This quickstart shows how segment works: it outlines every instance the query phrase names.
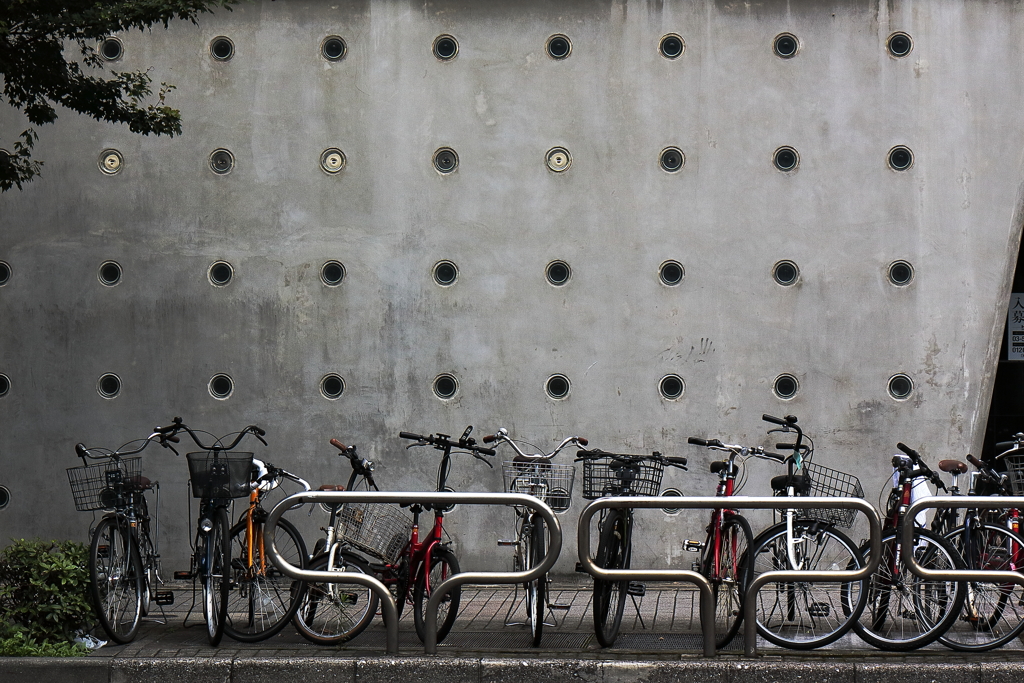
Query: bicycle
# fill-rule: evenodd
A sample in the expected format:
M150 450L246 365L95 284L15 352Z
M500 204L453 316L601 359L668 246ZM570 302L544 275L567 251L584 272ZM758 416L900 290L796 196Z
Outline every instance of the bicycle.
M756 596L757 631L762 637L778 646L803 650L813 649L833 643L851 630L864 608L867 600L866 582L854 581L780 582L763 585ZM753 542L751 579L767 571L816 571L856 570L864 566L863 555L857 545L840 529L853 527L857 511L832 508L814 509L787 509L778 514L782 519L758 535ZM762 420L779 426L768 433L795 433L794 443L776 443L776 449L793 451L785 460L788 474L772 477L771 484L775 496L815 496L845 498L863 498L863 488L856 477L812 462L813 442L803 432L795 416L777 417L763 415Z
M685 539L683 545L685 551L701 553L700 561L694 563L693 570L701 573L711 582L716 604L716 649L725 648L738 632L744 616L743 608L747 586L752 578L749 551L753 544L753 536L749 522L734 510L722 508L712 510L705 541ZM783 456L767 452L763 448L724 444L718 439L707 440L697 437L688 437L688 443L727 453L727 460L710 462L710 472L719 476L716 492L717 497L730 497L737 494L742 485L736 483L740 470L737 460L741 462L751 456L783 462Z
M897 446L906 456L894 455L891 462L897 473L897 482L888 499L883 527L881 559L878 571L868 579L866 607L853 626L858 635L866 642L880 649L895 651L904 651L918 648L933 642L943 635L960 613L966 597L966 585L962 582L923 579L910 572L904 564L901 551L903 525L915 523L904 516L910 503L915 480L923 477L945 491L943 480L925 464L918 453L901 442ZM915 527L913 534L915 560L925 568L936 570L965 569L965 564L958 551L944 538L931 530ZM865 544L860 550L867 561L869 553L869 546Z
M142 452L153 440L167 446L166 441L176 440L154 431L138 448L124 450L138 441L128 442L115 451L76 444L75 451L85 464L66 469L77 511L107 511L91 531L89 557L90 587L98 620L109 638L120 645L131 642L137 634L142 618L147 615L153 602L162 607L173 603L173 592L157 591L156 585L163 582L159 575L158 531L159 527L159 483L141 475L141 457L130 457ZM155 520L150 517L146 491L157 491L157 514ZM87 460L103 460L98 464L89 464Z
M664 456L655 450L651 455L632 455L608 453L600 450L579 450L575 462L583 462L583 497L590 500L611 496L653 496L658 495L665 465L686 470L686 458ZM619 581L606 581L594 578L593 611L596 636L602 647L610 647L614 642L621 627L626 595L630 595L639 614L636 598L644 595L646 587L642 582ZM633 524L633 510L629 508L602 508L598 531L598 546L593 563L600 568L614 570L629 569L631 559Z
M507 429L501 428L494 434L482 438L483 443L506 442L516 453L514 460L502 462L504 487L507 492L530 495L546 503L556 512L565 512L570 506L575 473L574 466L554 464L550 461L563 449L570 445L586 447L589 440L576 436L566 438L550 453L527 454L509 435ZM547 550L547 533L543 517L537 512L522 506L513 506L517 531L515 540L498 540L498 546L510 546L514 548L513 571L524 571L540 563ZM547 613L552 610L568 610L570 606L550 603L548 599L550 579L546 574L523 585L528 620L534 647L540 644ZM512 612L518 604L518 584L504 621L506 626L520 625L510 622ZM538 447L523 443L533 449Z

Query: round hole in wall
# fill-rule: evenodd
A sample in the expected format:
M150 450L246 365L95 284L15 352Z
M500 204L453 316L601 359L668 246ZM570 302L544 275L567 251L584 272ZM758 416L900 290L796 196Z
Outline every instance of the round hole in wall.
M9 505L11 498L11 494L9 490L4 486L0 485L0 510L5 509Z
M682 55L685 48L685 44L682 38L677 34L672 33L662 37L659 46L659 52L665 57L669 59L675 59Z
M4 397L10 392L11 386L11 382L8 376L4 374L0 374L0 398Z
M233 392L233 379L227 374L220 373L213 376L210 381L208 387L210 395L219 400L227 399Z
M233 267L227 261L216 261L210 267L208 273L209 281L216 286L225 286L230 283L233 278Z
M442 260L435 264L432 271L433 278L438 285L447 287L452 285L456 282L459 273L458 268L454 262L447 260Z
M773 158L773 163L778 170L785 172L792 172L799 166L799 154L794 148L787 146L779 147L774 153Z
M685 275L685 269L678 261L672 260L668 260L661 264L659 271L659 278L662 283L669 286L674 286L681 283Z
M213 39L210 44L210 52L213 58L218 61L228 61L233 57L234 51L234 46L232 41L228 38L224 36L220 36Z
M340 172L346 165L346 156L339 148L328 148L321 153L320 160L320 166L323 171L329 174L335 174Z
M436 150L433 155L432 160L434 166L437 171L442 174L448 174L454 172L458 166L459 161L457 153L452 149L447 147L443 147Z
M215 174L224 175L230 173L234 166L235 162L233 155L229 150L223 148L212 151L209 161L210 168Z
M9 281L12 273L10 265L4 261L0 261L0 286L6 285Z
M107 61L117 61L123 56L124 50L122 42L118 39L114 37L108 37L101 42L99 51L103 59Z
M433 382L433 391L436 396L442 399L451 399L457 393L459 385L458 381L455 376L449 373L442 373L435 378Z
M774 381L773 390L776 396L785 400L792 399L797 393L799 389L799 383L796 377L787 373L785 373L778 376Z
M668 488L661 492L661 497L682 497L682 492L674 488ZM672 508L666 507L661 509L665 514L674 516L679 514L683 508Z
M97 390L100 395L105 398L110 399L117 397L121 390L121 380L116 374L110 373L106 373L99 378L97 385Z
M772 271L773 277L778 284L785 286L790 286L796 283L799 278L799 268L793 261L783 260L775 264Z
M661 168L667 172L672 173L679 171L683 166L685 162L685 157L682 151L676 147L668 147L662 150L659 159Z
M898 286L904 286L908 285L913 281L914 275L914 271L913 267L908 261L898 260L890 264L888 271L888 277L891 283Z
M895 57L903 57L909 54L913 48L913 41L910 35L904 32L895 32L888 37L886 42L886 46L889 53Z
M888 164L890 168L896 171L905 171L912 167L914 162L914 156L912 151L907 146L899 145L894 147L889 151L888 158Z
M564 147L553 147L546 154L546 165L551 171L558 172L563 172L568 169L571 164L572 159L570 153Z
M338 61L344 58L347 53L347 46L345 42L341 37L332 35L325 38L321 44L321 53L323 57L329 61Z
M435 57L442 61L448 61L452 60L457 56L459 47L457 39L450 35L443 34L434 39L432 50Z
M914 388L913 380L905 374L900 373L891 377L888 383L888 392L893 399L900 400L906 400L912 395Z
M326 399L335 400L341 397L345 389L345 384L344 380L340 375L333 373L328 373L320 380L320 389L321 393Z
M565 399L569 395L571 386L569 380L565 375L559 374L554 374L548 378L545 384L545 390L548 396L557 400Z
M671 400L676 400L682 397L685 391L685 384L682 378L674 374L668 374L661 379L659 383L659 392L664 399Z
M566 36L562 34L554 34L547 39L546 44L546 51L549 56L554 59L559 60L567 58L571 54L572 45L571 40Z
M122 275L122 268L116 261L105 261L100 266L98 270L98 276L99 280L103 285L111 287L116 285L121 281Z
M554 286L561 286L566 284L571 278L571 268L565 261L557 260L548 264L545 272L547 281Z
M328 286L335 287L342 283L346 274L346 270L343 264L336 260L329 260L323 264L320 270L320 276L323 283Z
M782 58L786 59L794 57L797 53L799 48L799 41L792 33L782 33L775 37L773 44L773 49L776 55Z
M119 151L112 149L107 149L102 151L98 161L98 166L101 171L108 175L113 175L119 173L123 166L123 156Z

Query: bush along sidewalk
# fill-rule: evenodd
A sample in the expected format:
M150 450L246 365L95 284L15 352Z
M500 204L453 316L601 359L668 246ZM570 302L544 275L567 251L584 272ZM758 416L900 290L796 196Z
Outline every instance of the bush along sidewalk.
M75 634L92 627L95 621L89 588L88 549L84 544L68 541L21 540L15 540L0 553L0 656L78 656L90 652L85 646L74 642Z

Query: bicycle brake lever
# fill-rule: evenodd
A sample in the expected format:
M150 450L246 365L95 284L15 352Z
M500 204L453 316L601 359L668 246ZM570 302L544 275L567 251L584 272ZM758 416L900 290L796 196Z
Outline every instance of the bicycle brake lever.
M487 459L483 456L471 450L473 457L484 462L493 469L494 465Z

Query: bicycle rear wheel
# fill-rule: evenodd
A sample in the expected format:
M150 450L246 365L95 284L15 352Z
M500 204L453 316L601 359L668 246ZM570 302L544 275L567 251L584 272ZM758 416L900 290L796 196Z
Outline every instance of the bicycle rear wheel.
M593 592L593 608L595 631L598 641L602 647L610 647L614 642L620 629L629 585L629 581L602 581L595 578ZM629 568L630 550L629 524L626 515L616 510L610 510L601 527L598 547L594 562L598 567L613 570Z
M231 530L231 572L232 578L224 629L226 635L241 642L257 642L277 634L293 618L306 589L306 584L285 576L269 558L271 539L264 537L265 528L260 521L253 524L253 538L248 538L246 521L242 519ZM298 531L288 520L280 519L275 530L275 540L278 551L287 562L304 570L308 564L305 545Z
M425 607L434 590L450 577L461 572L455 554L448 549L440 546L435 546L431 552L431 561L429 569L421 566L414 588L414 621L417 634L421 641L425 641ZM444 596L438 608L437 619L437 644L441 643L450 631L456 619L459 607L461 588L457 587Z
M760 635L773 644L792 649L813 649L836 641L850 630L863 609L867 596L864 582L809 582L770 583L763 586L756 596L757 629ZM802 569L812 571L854 570L864 566L862 555L852 540L836 528L815 521L795 521L793 529L793 552ZM786 523L773 526L762 533L754 544L753 578L767 571L794 569L789 559Z
M882 650L901 651L916 649L935 641L947 630L960 613L965 597L965 584L961 582L923 579L911 573L897 552L899 540L895 531L883 533L881 562L877 571L866 584L867 600L862 614L854 624L854 629L864 641ZM914 533L916 561L926 568L937 570L964 569L964 563L955 549L943 538L926 529L916 529ZM866 563L870 547L866 545L860 549Z
M1024 588L1014 583L967 582L966 600L959 616L939 640L944 645L958 651L987 651L1008 643L1020 635L1024 628ZM969 539L965 544L964 526L944 536L963 557L969 569L1013 571L1020 568L1024 562L1024 538L1004 527L986 523L978 523L975 527L968 529Z
M539 646L543 631L543 624L547 599L546 592L546 574L526 584L526 597L528 616L534 647ZM531 568L536 567L544 556L546 551L546 530L543 518L538 515L532 515L532 532L526 537L529 539L527 547L527 566Z
M730 643L738 631L743 619L743 599L751 574L749 551L753 544L752 535L748 521L741 516L727 513L722 528L717 566L715 560L714 533L710 534L704 549L705 554L701 573L711 581L716 603L716 649L721 649Z
M230 581L230 544L227 515L223 508L214 508L210 514L211 530L200 535L197 551L202 559L201 575L203 598L203 611L207 629L208 640L211 646L217 646L223 637Z
M300 634L308 640L319 645L335 645L347 642L362 633L372 622L379 604L379 597L367 587L350 584L322 582L310 584L299 602L294 618L294 622ZM342 552L337 554L332 567L327 554L314 558L310 565L310 570L370 574L368 563L347 552Z
M116 643L123 644L131 642L137 634L141 618L143 586L143 572L135 540L126 521L110 514L102 519L96 527L90 547L89 564L92 592L97 617L108 636Z

